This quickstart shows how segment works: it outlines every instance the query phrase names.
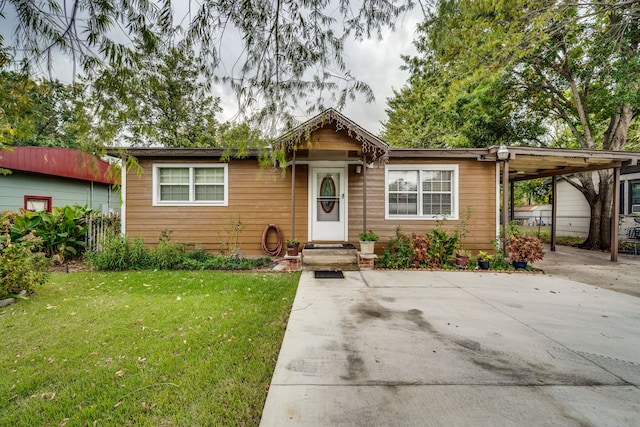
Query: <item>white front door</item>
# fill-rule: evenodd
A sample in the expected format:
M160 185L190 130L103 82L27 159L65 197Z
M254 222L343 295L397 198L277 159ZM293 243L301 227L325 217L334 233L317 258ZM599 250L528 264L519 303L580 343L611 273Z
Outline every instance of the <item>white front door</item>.
M312 217L310 221L310 235L312 241L337 241L342 242L346 241L347 232L346 209L346 168L335 168L323 167L321 168L311 168L310 195L311 206L310 211Z

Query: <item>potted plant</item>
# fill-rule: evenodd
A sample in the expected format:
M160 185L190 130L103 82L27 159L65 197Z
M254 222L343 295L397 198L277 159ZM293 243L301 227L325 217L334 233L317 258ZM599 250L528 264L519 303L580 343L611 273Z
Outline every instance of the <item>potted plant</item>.
M470 251L469 251L465 249L458 248L456 251L455 263L457 267L461 267L466 268L470 257Z
M375 242L379 241L379 236L371 230L367 230L369 231L359 233L359 240L361 252L365 254L374 254Z
M493 257L486 252L484 251L479 251L477 259L478 268L482 270L488 270L490 266L490 263Z
M288 255L286 256L298 256L299 252L299 248L300 242L298 239L287 239L286 242L287 250L286 254Z
M517 269L524 269L527 267L527 263L532 263L543 258L544 252L544 248L540 239L534 236L528 235L510 235L507 241L506 248L514 267Z

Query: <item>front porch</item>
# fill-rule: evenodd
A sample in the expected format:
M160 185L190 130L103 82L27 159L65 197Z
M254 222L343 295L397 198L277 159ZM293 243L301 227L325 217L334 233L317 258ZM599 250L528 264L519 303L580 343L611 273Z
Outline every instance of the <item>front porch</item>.
M356 247L337 247L344 244L357 242L358 233L367 229L367 189L368 183L367 170L385 163L388 158L389 147L384 142L334 110L330 109L301 125L279 139L274 145L284 152L287 167L291 177L291 238L307 242L304 251L302 264L309 266L337 263L347 265L357 264ZM338 252L332 253L336 248Z
M303 250L296 256L285 256L286 269L289 271L297 271L301 270L310 271L348 271L371 270L375 268L375 259L377 259L377 255L369 253L363 253L357 249L354 245L348 243L342 244L317 244L312 243L304 245Z

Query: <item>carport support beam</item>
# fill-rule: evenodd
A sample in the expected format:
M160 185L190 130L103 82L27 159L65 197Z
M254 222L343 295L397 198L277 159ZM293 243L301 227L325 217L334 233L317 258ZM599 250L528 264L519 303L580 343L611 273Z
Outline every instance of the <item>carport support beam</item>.
M363 227L362 231L365 232L367 231L367 197L366 168L367 170L366 154L363 153L362 180L363 178L363 200L362 204L363 210Z
M294 149L293 151L291 177L292 180L291 183L291 238L295 240L295 182L296 160L296 150Z
M503 191L502 214L502 248L506 255L506 242L508 237L507 235L508 217L509 195L509 159L503 161L503 170L502 185Z
M556 237L557 215L557 177L552 175L551 197L552 207L551 222L552 220L551 229L551 238L550 247L551 251L556 251Z
M611 262L618 262L619 231L619 216L620 194L620 167L613 168L613 178L614 182L613 184L614 192L611 222Z

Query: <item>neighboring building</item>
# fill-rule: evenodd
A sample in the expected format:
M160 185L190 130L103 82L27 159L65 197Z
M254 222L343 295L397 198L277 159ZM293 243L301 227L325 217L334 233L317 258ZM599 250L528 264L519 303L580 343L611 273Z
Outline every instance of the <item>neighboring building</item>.
M11 170L9 175L0 175L0 211L5 210L18 211L22 209L34 211L39 210L51 211L53 207L62 207L68 205L86 206L104 213L120 212L120 192L113 189L114 184L119 183L120 177L107 162L80 150L61 148L17 146L0 151L0 168Z
M590 224L590 208L588 203L583 194L564 179L559 179L557 183L557 231L558 235L583 237L587 237ZM621 168L620 181L620 195L619 214L624 216L636 213L640 214L640 166L630 166ZM598 174L593 172L594 183L598 184Z
M273 146L285 152L286 168L260 166L260 152L253 151L246 158L225 160L226 149L136 148L127 149L127 154L137 158L142 172L123 173L123 229L129 237L142 237L149 245L156 245L163 230L170 230L172 240L210 251L218 251L236 225L242 224L237 242L243 255L261 255L263 230L270 224L276 224L282 231L285 239L295 237L303 242L324 243L357 242L359 232L370 228L381 236L381 242L375 247L378 253L382 252L398 226L407 232L424 233L436 227L454 230L470 211L464 246L474 252L493 249L492 241L499 233L500 186L504 181L502 170L510 170L506 179L551 176L569 165L575 171L585 166L606 168L640 158L618 153L589 153L579 150L554 150L523 147L468 149L394 149L335 110L330 109L285 134Z
M546 225L550 225L552 216L552 205L548 204L542 205L535 205L517 206L515 207L514 218L518 224L529 226Z

